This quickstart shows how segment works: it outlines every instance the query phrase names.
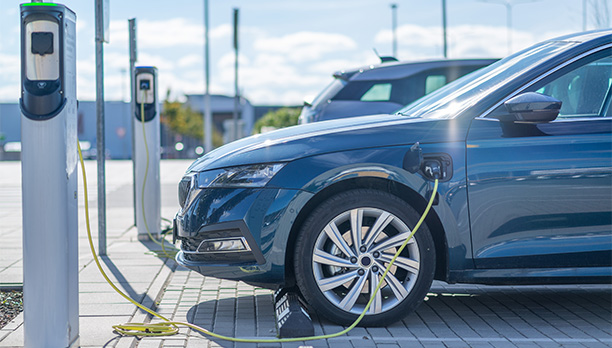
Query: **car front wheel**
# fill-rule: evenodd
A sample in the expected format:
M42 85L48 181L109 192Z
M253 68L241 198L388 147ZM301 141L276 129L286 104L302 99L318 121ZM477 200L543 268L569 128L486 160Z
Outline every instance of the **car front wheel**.
M404 201L386 192L364 189L356 189L339 194L325 201L307 218L297 239L294 265L297 284L306 301L321 315L340 324L349 325L363 312L375 289L382 282L381 288L375 296L360 326L384 326L403 319L422 302L432 283L435 267L435 249L429 229L423 224L393 264L385 279L381 279L386 268L401 245L410 234L420 215Z

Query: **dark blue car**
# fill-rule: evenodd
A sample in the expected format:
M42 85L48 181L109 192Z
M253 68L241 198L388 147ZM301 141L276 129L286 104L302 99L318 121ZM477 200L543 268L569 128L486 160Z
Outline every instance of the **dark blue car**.
M237 141L209 153L193 163L180 183L179 193L181 208L176 217L175 235L182 243L177 262L202 274L271 288L295 287L311 307L329 319L342 324L350 323L362 312L389 261L414 226L432 193L434 177L439 177L440 185L431 213L395 263L361 325L385 325L403 318L422 302L434 278L448 282L491 284L593 283L612 282L612 30L581 33L542 42L458 80L409 105L398 114L359 117L301 125Z

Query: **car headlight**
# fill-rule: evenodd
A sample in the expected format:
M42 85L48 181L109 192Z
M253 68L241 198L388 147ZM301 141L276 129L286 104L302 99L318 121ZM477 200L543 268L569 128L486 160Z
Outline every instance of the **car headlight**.
M183 210L186 206L189 206L194 199L201 190L196 187L196 176L194 173L190 173L182 178L179 184L179 189L178 193L179 203Z
M243 187L263 187L284 167L285 163L274 163L272 164L262 164L234 167L208 171L200 172L197 178L197 184L198 188L217 187L230 187L234 186Z
M263 187L275 176L278 171L284 167L285 163L275 163L271 164L262 164L233 167L187 174L183 178L179 184L179 203L182 209L188 207L203 189L215 187Z

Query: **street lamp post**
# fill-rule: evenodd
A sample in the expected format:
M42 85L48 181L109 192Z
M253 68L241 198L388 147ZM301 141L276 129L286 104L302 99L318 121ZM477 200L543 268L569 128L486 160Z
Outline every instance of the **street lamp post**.
M397 6L399 6L395 3L390 4L392 11L392 33L393 37L392 42L392 53L393 57L397 58Z
M443 35L443 54L444 58L447 58L447 17L446 4L446 0L442 0L442 15Z
M506 13L507 17L506 21L507 27L507 38L508 54L512 53L512 6L515 5L526 3L540 1L538 0L513 0L515 1L507 0L480 0L478 1L497 4L504 5L506 8Z
M205 94L203 99L204 107L204 144L206 154L212 150L213 145L212 140L212 121L209 86L210 86L209 51L209 13L208 0L204 0L204 15L205 31L204 35L205 45L204 59L205 63Z

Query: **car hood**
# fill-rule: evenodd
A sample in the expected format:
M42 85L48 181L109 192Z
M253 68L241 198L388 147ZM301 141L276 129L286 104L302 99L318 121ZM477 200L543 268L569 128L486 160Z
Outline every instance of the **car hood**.
M407 144L456 141L464 138L465 134L458 130L459 127L450 127L456 130L451 134L443 129L449 129L448 123L454 120L434 120L418 118L410 118L399 115L375 115L369 116L341 119L294 126L263 134L254 135L228 144L214 150L196 160L186 171L193 172L260 163L286 162L305 157L328 153L367 148L394 146Z

